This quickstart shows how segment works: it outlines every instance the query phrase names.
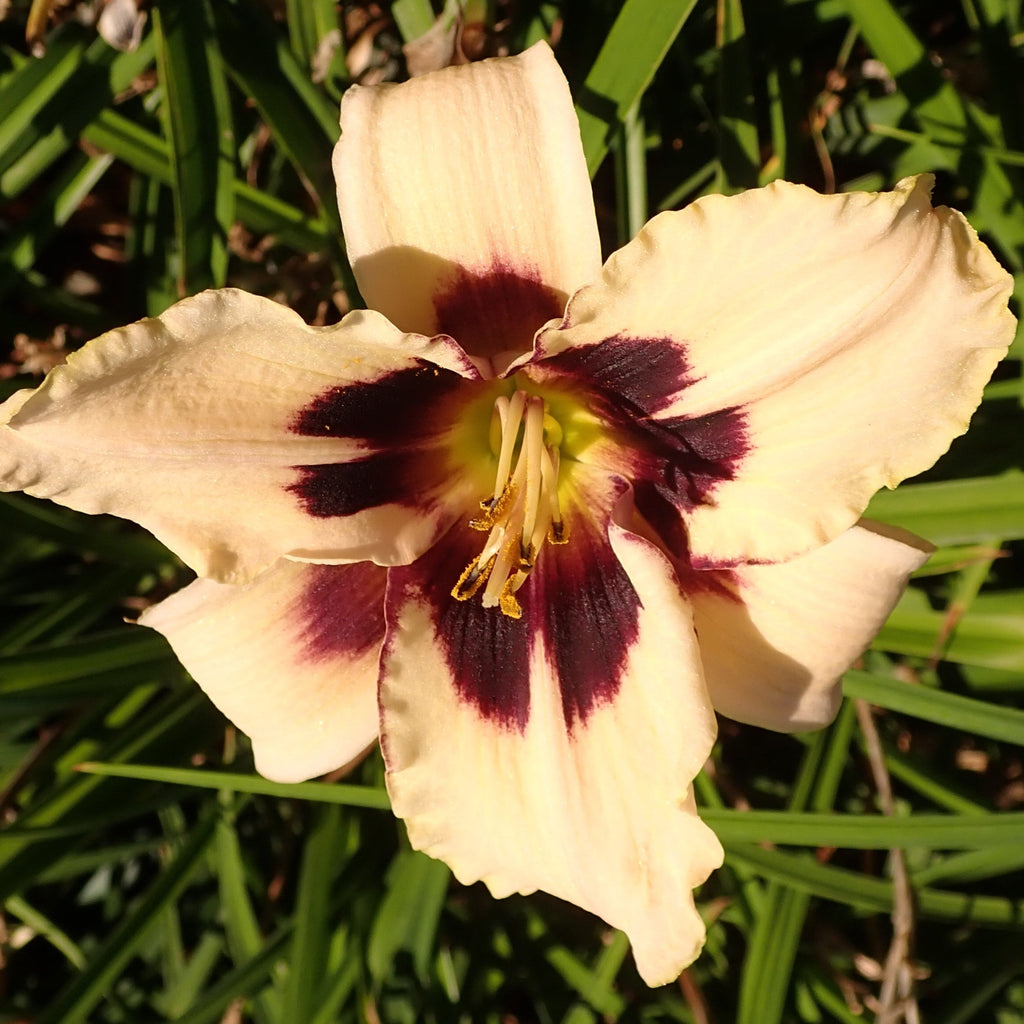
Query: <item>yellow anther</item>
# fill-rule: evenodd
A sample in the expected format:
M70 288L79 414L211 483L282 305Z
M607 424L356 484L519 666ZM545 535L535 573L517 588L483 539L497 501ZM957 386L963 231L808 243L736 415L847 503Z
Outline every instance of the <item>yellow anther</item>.
M557 521L553 520L549 525L547 536L547 540L554 545L562 545L568 543L569 535L567 526L563 520Z
M496 499L492 498L486 499L480 502L482 514L469 521L469 525L473 530L488 531L505 515L512 501L513 493L513 481L509 481L501 495Z
M490 531L481 553L465 569L451 593L457 600L466 600L479 593L483 607L499 609L500 613L519 620L523 611L516 594L534 568L544 543L565 544L569 535L561 516L558 498L558 447L562 437L561 425L548 413L543 398L517 390L510 397L502 396L496 400L491 425L491 446L498 459L494 493L480 503L481 512L468 523L473 530Z
M499 609L505 616L519 620L522 615L522 609L518 600L515 596L516 586L517 576L507 579L502 589L499 599Z
M482 567L479 558L473 559L463 572L451 592L451 596L463 602L474 596L481 587L488 581L496 557L492 556Z

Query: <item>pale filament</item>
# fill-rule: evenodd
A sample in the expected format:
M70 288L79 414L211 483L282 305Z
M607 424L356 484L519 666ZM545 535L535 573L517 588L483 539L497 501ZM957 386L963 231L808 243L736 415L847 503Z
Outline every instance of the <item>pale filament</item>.
M489 532L479 556L466 568L451 593L459 600L469 599L482 589L481 602L485 607L498 607L503 614L513 618L521 617L521 608L515 596L533 568L544 542L565 543L567 538L557 494L559 459L557 441L552 445L548 435L561 436L557 426L546 414L544 399L517 390L510 398L502 396L495 402L495 415L501 431L494 496L481 502L482 515L470 522L472 528Z
M497 503L501 497L507 482L527 396L524 392L516 390L511 399L503 395L496 400L495 409L500 419L501 445L492 503Z
M542 475L544 405L542 399L532 396L527 405L523 444L520 457L522 461L525 457L527 478L525 493L525 507L521 535L524 542L523 558L533 561L530 553L534 531L542 498L544 494Z

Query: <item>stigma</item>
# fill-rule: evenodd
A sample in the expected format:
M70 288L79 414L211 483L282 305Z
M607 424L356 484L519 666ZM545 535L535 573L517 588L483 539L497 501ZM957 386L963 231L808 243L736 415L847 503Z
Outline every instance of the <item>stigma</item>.
M545 543L565 544L569 537L561 515L558 496L560 426L548 413L543 398L518 390L496 400L492 417L491 444L498 458L494 492L480 503L481 513L468 523L471 528L488 534L480 554L466 567L451 593L457 600L467 600L479 594L483 607L496 607L509 618L520 619L522 610L516 595L530 574Z

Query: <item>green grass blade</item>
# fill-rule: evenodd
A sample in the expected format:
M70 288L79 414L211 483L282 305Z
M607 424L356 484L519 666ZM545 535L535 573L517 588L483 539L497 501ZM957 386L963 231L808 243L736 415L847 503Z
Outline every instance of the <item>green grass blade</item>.
M35 204L31 214L0 248L0 296L4 295L16 280L17 275L30 269L39 258L45 246L78 208L110 167L113 159L107 155L89 157L84 154L78 154L68 163L40 201Z
M976 1024L987 1019L1013 1024L1022 1019L1020 1013L1013 1010L1004 1015L993 1002L994 997L1012 981L1021 977L1024 967L1018 944L1007 942L1000 936L989 941L987 950L979 951L963 969L964 978L960 984L944 986L942 1009L930 1019L929 1024ZM1011 996L1011 1000L1020 1006L1020 998Z
M338 31L338 13L333 0L287 0L287 20L291 45L296 57L306 69L310 69L320 46L329 31Z
M741 979L737 1024L769 1024L782 1019L801 936L810 902L809 894L797 891L778 881L773 881L767 886L748 946ZM816 811L824 812L832 809L839 788L842 768L847 762L855 721L855 709L848 701L843 706L834 725L815 737L808 749L794 784L789 803L790 812L800 812L810 803Z
M61 156L76 145L79 136L119 94L130 88L134 80L153 63L155 52L153 36L145 37L137 49L116 54L102 39L95 39L83 55L83 59L50 101L53 111L52 117L41 117L39 128L26 133L18 139L18 147L25 151L14 160L17 149L9 150L0 162L0 198L15 198L36 181Z
M922 847L953 850L1009 844L1015 842L1024 843L1024 811L985 815L941 815L919 814L903 817L760 811L741 811L705 809L700 814L725 843L761 842L816 847L837 847L853 849L887 849L895 847Z
M926 49L888 0L844 0L850 15L877 56L899 82L914 105L915 116L929 136L941 141L961 141L969 126L964 106L954 86L942 77L929 59Z
M626 113L621 132L615 144L616 188L619 211L619 244L623 245L635 236L648 220L648 207L646 173L646 144L643 118L639 116L638 107L633 107Z
M814 1001L813 1012L803 1017L804 1021L812 1021L816 1024L824 1020L835 1021L841 1024L865 1024L865 1017L862 1008L858 1006L856 1012L848 1005L848 994L838 989L832 977L825 978L823 971L805 968L798 972L797 979L798 984L805 987L808 994ZM831 1016L823 1017L821 1010L825 1011Z
M748 944L740 982L737 1024L772 1024L780 1018L797 941L809 899L806 894L796 892L774 881L767 886ZM798 812L805 807L824 752L826 737L824 731L815 737L805 754L795 781L789 803L789 811Z
M247 9L241 17L230 4L219 4L215 9L215 18L228 70L244 94L256 103L264 119L273 131L274 137L305 180L310 183L330 224L340 237L340 222L329 155L339 135L338 110L317 91L309 79L309 73L300 67L286 42L267 25L259 9ZM266 73L267 67L275 67L277 74Z
M4 902L4 911L22 922L47 941L56 949L76 968L83 969L86 965L86 959L81 949L70 937L51 920L37 910L19 895L11 895Z
M967 479L905 486L893 491L882 491L875 495L866 512L869 517L904 527L938 545L980 543L993 537L1024 538L1024 473L1013 472L999 477Z
M179 1020L187 1010L198 1002L212 975L223 952L223 939L212 931L205 931L192 950L186 963L168 982L158 1002L158 1007L168 1020Z
M92 849L67 856L56 866L40 874L38 881L41 885L52 882L61 882L95 872L99 868L111 865L119 865L136 860L140 857L153 855L162 843L161 838L148 838L143 840ZM97 823L90 828L93 833L102 828L101 824ZM0 839L7 833L0 833Z
M119 520L79 514L50 503L15 494L0 494L0 522L5 530L44 539L76 553L112 560L123 566L154 567L172 558L160 542Z
M226 806L217 823L214 847L214 854L220 900L229 950L235 963L246 963L258 954L263 944L263 939L246 884L246 871L240 842L229 810ZM271 989L261 993L255 1000L254 1015L258 1024L272 1024L277 1020L302 1019L282 1017L280 994Z
M413 850L404 850L396 856L389 871L388 889L372 928L367 948L367 962L372 976L379 983L385 978L397 953L402 949L412 953L417 974L425 981L434 946L437 927L451 875L445 864Z
M874 642L883 650L925 658L936 658L940 652L945 661L1018 671L1024 671L1024 590L1005 595L1013 602L1013 607L994 608L986 599L979 600L968 614L959 619L952 634L947 636L950 621L948 612L913 606L913 595L909 594L896 608Z
M362 965L355 956L348 956L328 980L325 994L315 1015L309 1019L309 1024L334 1024L339 1018L339 1008L346 998L356 987L362 976Z
M179 291L184 295L225 284L228 256L227 237L234 220L234 135L229 98L207 0L195 0L184 4L174 0L161 0L153 6L153 19L157 40L157 60L166 98L162 107L172 158L173 188L180 254Z
M175 1018L175 1024L218 1024L226 1019L225 1012L232 1003L260 989L286 950L291 934L293 922L289 919L271 936L266 940L257 954L225 974L198 999L179 1017ZM292 1024L282 1020L279 1024Z
M999 846L956 854L935 861L911 872L914 883L922 886L936 883L953 884L973 883L1008 874L1024 869L1024 845L1003 847Z
M391 7L391 13L405 42L410 42L422 36L431 29L435 21L435 17L429 0L393 0Z
M166 805L166 798L155 799L133 799L132 803L118 806L103 805L96 808L97 813L90 815L76 813L66 816L74 821L65 824L50 826L15 825L7 826L0 832L0 850L6 859L6 852L2 847L13 845L22 850L32 844L52 839L77 840L117 825L132 817L150 812ZM52 866L41 868L37 865L43 878L62 878L75 873L81 864L89 864L88 854L83 853L64 856Z
M891 882L866 876L843 868L821 864L807 858L751 845L726 844L727 861L733 859L758 871L767 877L774 878L795 889L864 910L891 913L893 906L893 892ZM992 896L951 892L923 888L915 891L918 910L922 917L963 923L1024 930L1024 901Z
M133 592L139 577L139 570L100 566L83 573L81 577L62 582L59 599L47 601L41 606L0 632L0 653L14 653L45 638L58 641L72 640L122 602L126 593Z
M751 60L741 0L719 0L717 44L719 62L718 77L719 115L717 125L718 134L719 174L715 190L728 193L757 185L760 160L758 137L754 107L753 86L750 72Z
M289 960L289 971L283 994L283 1020L308 1021L314 1017L320 988L328 975L328 959L332 919L330 900L325 899L344 861L338 854L343 844L343 824L340 807L327 805L321 808L311 808L312 816L307 831L307 839L298 878L298 890L296 904L296 923Z
M0 90L0 171L5 170L42 134L37 124L53 125L54 113L46 114L47 109L62 88L82 66L87 47L88 36L79 26L69 25L62 31L55 34L43 57L26 62L8 77Z
M577 97L577 110L584 150L591 175L595 173L630 109L637 105L679 31L696 4L696 0L626 0L621 9Z
M138 686L110 710L103 708L99 714L104 730L95 735L88 733L63 751L52 766L58 780L23 808L18 820L22 830L18 837L0 845L0 898L23 889L27 880L72 852L66 840L32 835L33 827L69 827L83 820L103 826L103 819L114 822L126 818L126 810L144 804L137 787L93 777L75 776L68 763L80 755L103 756L109 760L128 760L141 755L164 757L170 748L180 753L192 749L188 744L206 742L210 733L210 718L201 694L184 690L153 700L153 686ZM90 724L89 716L83 716L83 729ZM52 767L44 761L38 768Z
M38 1019L38 1024L79 1024L88 1020L93 1008L102 1000L145 938L148 931L164 908L178 897L200 865L213 839L216 817L210 813L196 827L185 846L176 854L138 904L109 935L103 945L93 953L89 965L57 998Z
M236 179L232 184L238 216L242 223L256 232L273 234L283 243L305 252L320 251L328 246L332 237L323 223L306 215L296 207ZM109 152L135 169L167 185L172 183L172 171L169 151L162 139L119 114L105 110L94 124L84 132L84 137L93 144Z
M985 813L987 808L961 791L962 787L947 778L925 759L914 759L887 748L885 758L886 766L892 777L904 783L940 809L955 813Z
M155 178L137 176L132 188L131 229L126 244L126 258L133 264L145 287L145 308L148 315L158 316L177 300L178 295L176 255L166 242L173 233L173 202L168 192Z
M159 766L134 764L130 765L84 762L77 766L79 771L90 774L116 776L122 778L164 782L169 784L256 794L291 799L302 799L324 803L387 810L390 806L386 791L382 788L342 784L310 783L275 783L258 776L204 770L172 768Z
M238 13L230 4L217 4L214 11L228 69L242 92L256 104L275 139L317 201L325 228L325 235L319 247L327 250L338 278L349 296L359 295L343 247L343 239L334 181L329 155L339 136L339 111L335 104L324 97L311 82L309 72L300 66L287 42L276 33L260 10L242 5ZM277 73L271 76L266 73L267 66L275 67Z
M620 963L625 952L620 946L606 962L601 957L593 969L571 951L568 947L550 938L547 926L540 914L534 911L528 914L528 932L533 939L545 938L544 958L576 993L584 1003L608 1020L616 1021L626 1009L625 999L613 986L614 975L610 969ZM583 1019L583 1013L578 1011L577 1018Z
M989 703L858 670L851 670L843 678L844 693L849 697L863 699L872 704L962 731L1017 744L1024 745L1024 711Z
M94 636L73 642L0 657L0 693L11 694L49 683L78 679L118 668L140 668L144 666L161 667L175 663L166 641L153 631L139 628Z

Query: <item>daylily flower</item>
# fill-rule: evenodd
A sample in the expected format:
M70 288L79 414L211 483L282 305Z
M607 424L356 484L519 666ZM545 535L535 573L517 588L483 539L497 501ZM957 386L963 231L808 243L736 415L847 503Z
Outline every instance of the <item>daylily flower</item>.
M602 267L591 193L569 91L549 50L541 44L520 56L441 71L402 85L348 91L335 165L348 250L369 311L352 312L336 326L313 329L280 305L236 291L208 292L88 344L33 392L21 392L4 405L0 453L2 486L136 520L178 553L201 578L145 615L223 711L251 736L258 770L275 780L302 780L348 763L380 737L392 802L414 846L446 861L463 883L483 879L497 896L542 889L589 909L629 934L641 975L652 985L670 980L699 952L705 931L691 893L721 861L721 845L697 816L691 783L715 740L714 711L774 729L811 729L830 720L839 702L838 677L868 643L929 549L911 536L858 519L874 490L926 469L965 427L1013 333L1009 278L958 213L929 207L929 178L902 181L892 193L825 196L785 183L659 215Z

